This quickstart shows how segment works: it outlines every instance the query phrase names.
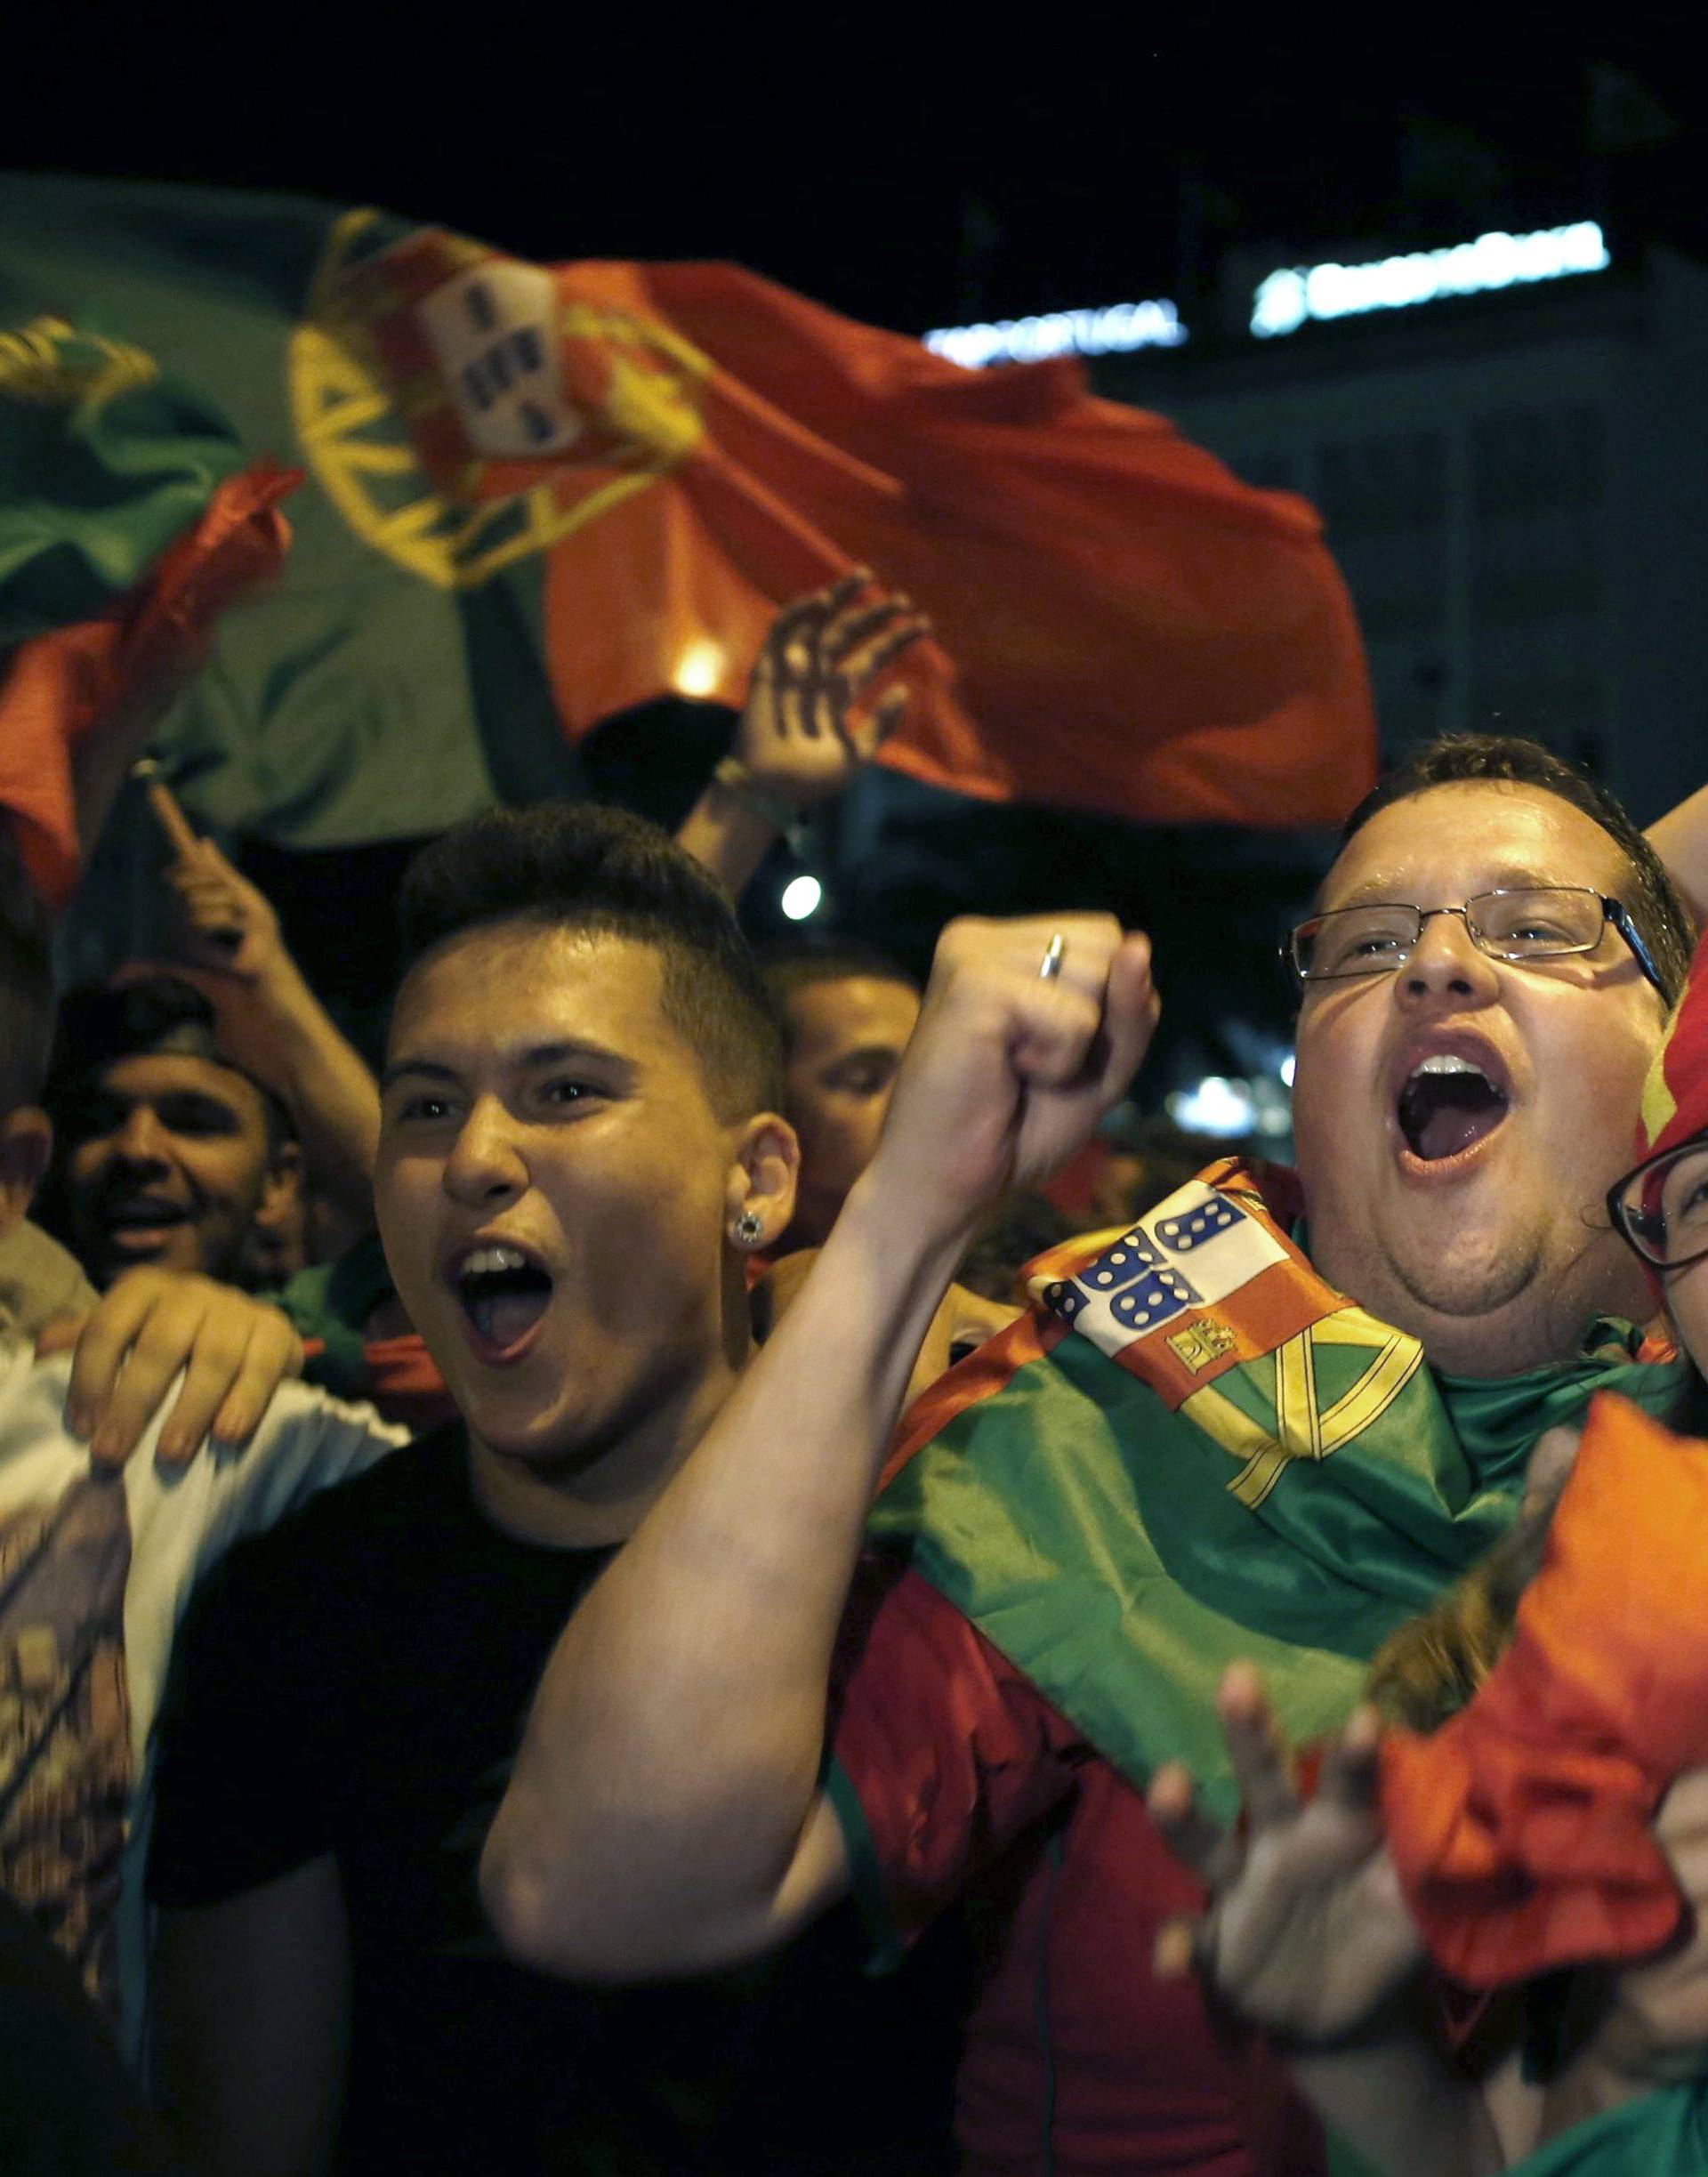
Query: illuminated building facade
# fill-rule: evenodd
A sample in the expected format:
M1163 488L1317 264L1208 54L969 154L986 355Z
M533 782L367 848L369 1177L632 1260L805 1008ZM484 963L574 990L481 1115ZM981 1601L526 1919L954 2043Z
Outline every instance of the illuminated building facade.
M1708 552L1701 539L1703 480L1708 473L1708 270L1668 250L1609 264L1597 229L1584 225L1536 237L1482 238L1461 249L1327 266L1285 266L1251 256L1228 269L1219 319L1175 351L1098 358L1092 367L1100 391L1164 412L1252 482L1297 490L1318 506L1355 599L1366 640L1385 747L1394 753L1440 730L1523 731L1588 764L1646 820L1708 777Z

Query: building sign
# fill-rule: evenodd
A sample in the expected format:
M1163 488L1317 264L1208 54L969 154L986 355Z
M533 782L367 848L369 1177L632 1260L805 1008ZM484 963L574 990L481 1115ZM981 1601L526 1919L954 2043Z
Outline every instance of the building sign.
M1019 319L934 330L924 335L925 346L957 363L975 369L997 361L1031 361L1070 352L1091 356L1155 346L1172 347L1182 344L1188 336L1172 301L1159 300L1029 316Z
M1456 246L1349 265L1332 263L1276 270L1261 282L1255 292L1249 329L1260 338L1290 334L1309 319L1326 320L1377 310L1394 309L1604 270L1611 261L1599 224L1585 222L1519 236L1495 230Z

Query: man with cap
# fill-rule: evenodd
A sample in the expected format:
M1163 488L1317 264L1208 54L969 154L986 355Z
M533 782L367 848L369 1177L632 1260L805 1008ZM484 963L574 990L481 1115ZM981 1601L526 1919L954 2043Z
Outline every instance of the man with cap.
M274 1093L238 1067L221 1046L209 999L182 979L159 973L112 988L73 993L65 999L44 1101L54 1126L55 1155L43 1212L99 1289L141 1263L193 1271L229 1283L244 1284L258 1225L272 1221L301 1186L302 1153L289 1113Z

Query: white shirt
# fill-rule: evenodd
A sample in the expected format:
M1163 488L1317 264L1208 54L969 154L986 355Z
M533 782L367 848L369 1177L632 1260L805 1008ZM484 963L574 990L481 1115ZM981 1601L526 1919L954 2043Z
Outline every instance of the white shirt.
M155 1730L175 1634L195 1584L235 1539L266 1529L318 1489L358 1473L407 1437L373 1413L293 1383L280 1387L250 1444L236 1451L204 1449L185 1469L161 1467L153 1455L164 1406L119 1475L94 1474L86 1447L67 1433L63 1418L69 1358L37 1362L26 1344L0 1337L0 1884L40 1917L117 2022L133 2056L141 2042L148 1941L143 1883L150 1813Z

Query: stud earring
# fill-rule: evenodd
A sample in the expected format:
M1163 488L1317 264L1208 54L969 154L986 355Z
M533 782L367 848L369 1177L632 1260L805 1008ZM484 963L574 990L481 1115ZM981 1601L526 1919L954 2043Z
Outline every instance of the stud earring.
M735 1226L735 1237L738 1243L746 1246L753 1246L762 1236L764 1229L762 1217L749 1208L739 1214Z

